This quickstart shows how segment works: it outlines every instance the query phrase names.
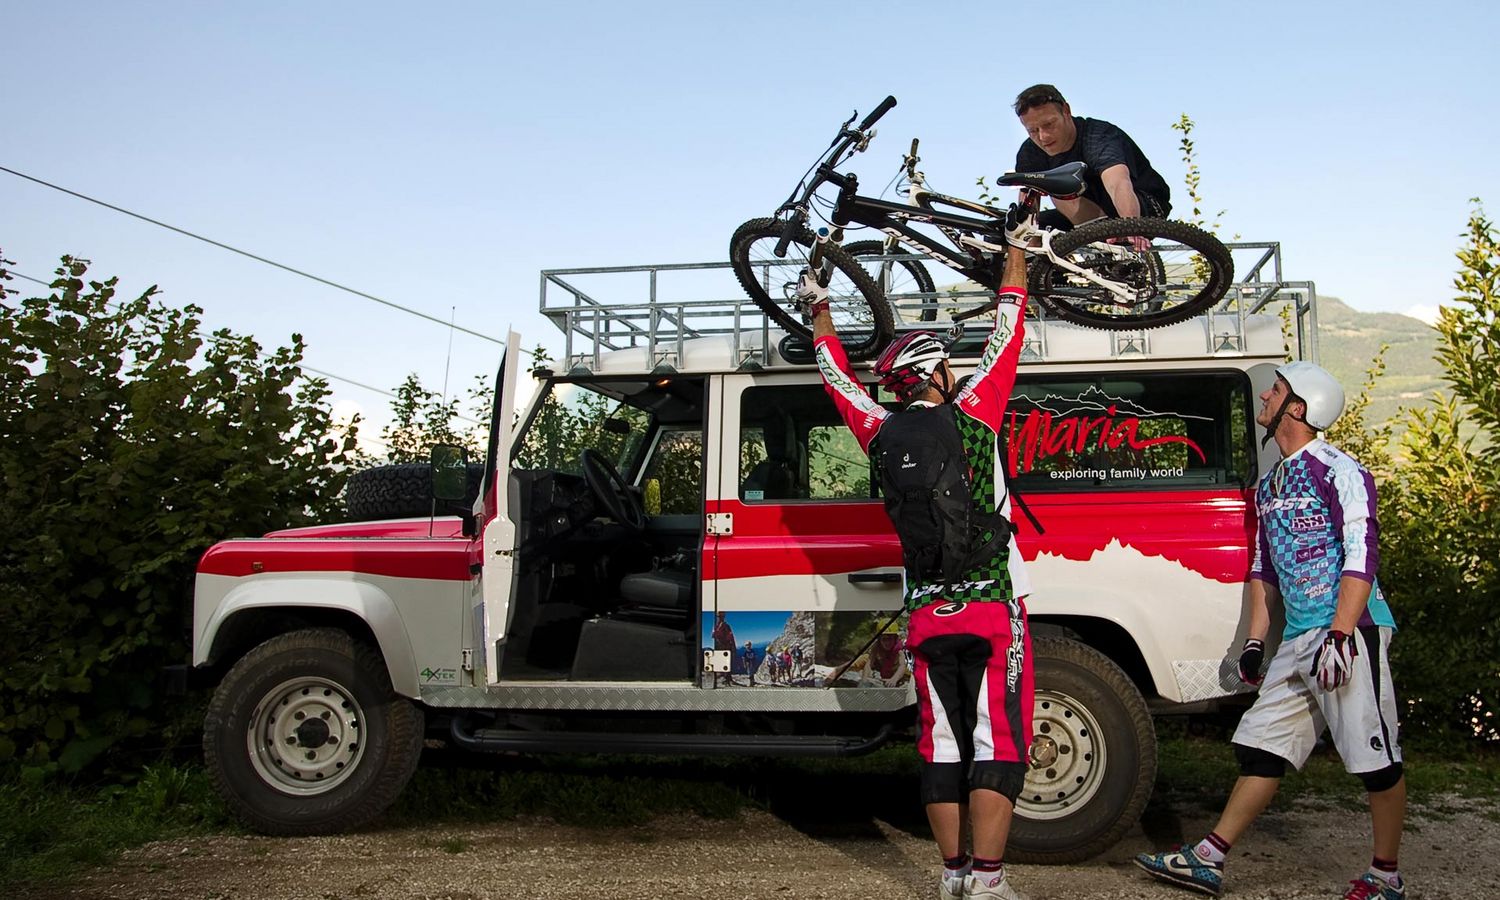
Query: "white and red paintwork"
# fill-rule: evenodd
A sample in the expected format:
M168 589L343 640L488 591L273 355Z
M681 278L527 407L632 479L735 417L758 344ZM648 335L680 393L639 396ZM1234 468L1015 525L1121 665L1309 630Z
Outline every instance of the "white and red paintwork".
M1248 490L1209 486L1178 490L1081 490L1025 495L1047 532L1038 536L1024 517L1016 517L1019 547L1035 589L1027 601L1033 618L1082 617L1112 622L1135 644L1162 698L1184 702L1221 696L1237 689L1226 660L1237 652L1255 522ZM465 538L457 517L318 526L279 531L257 539L226 541L211 548L200 561L195 606L194 663L206 663L217 628L229 615L258 606L302 605L343 609L372 621L398 692L420 697L420 672L457 668L465 649L485 645L478 631L502 636L510 591L511 523L496 515L506 502L492 483L480 506L480 538ZM817 373L806 370L769 374L722 373L712 376L714 412L706 428L705 514L732 515L730 534L704 536L700 551L702 611L893 611L900 606L900 583L850 583L850 573L900 572L900 548L880 501L746 502L737 499L738 455L721 449L738 447L739 398L744 388L762 383L816 383ZM1005 461L1024 471L1028 432L1040 452L1050 453L1080 440L1136 444L1127 417L1105 408L1096 426L1068 434L1038 419L1008 421L1022 458Z

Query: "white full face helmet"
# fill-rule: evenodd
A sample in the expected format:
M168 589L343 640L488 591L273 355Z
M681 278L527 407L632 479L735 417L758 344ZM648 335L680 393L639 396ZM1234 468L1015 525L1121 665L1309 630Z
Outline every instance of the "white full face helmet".
M1292 398L1303 401L1306 406L1305 416L1300 420L1315 430L1324 431L1331 427L1342 413L1345 405L1345 394L1341 385L1328 371L1313 363L1305 361L1294 361L1281 366L1275 371L1289 385L1293 397L1287 399L1277 413L1277 421ZM1273 421L1270 431L1274 431L1277 423Z

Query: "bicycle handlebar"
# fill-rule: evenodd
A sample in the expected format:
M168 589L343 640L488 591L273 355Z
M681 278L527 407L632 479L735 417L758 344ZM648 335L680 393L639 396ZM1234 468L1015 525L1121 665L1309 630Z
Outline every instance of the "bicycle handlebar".
M833 169L847 151L865 137L864 133L898 103L896 97L888 95L881 103L864 118L856 128L851 130L847 121L841 126L839 135L813 168L814 177L804 186L799 184L800 196L796 191L778 211L778 216L782 211L803 209L821 184L828 181L844 184ZM795 215L787 220L786 226L773 251L778 258L784 257L796 229L797 221Z
M858 127L857 131L864 131L868 129L892 108L897 105L897 99L893 96L887 96L883 101L862 120Z

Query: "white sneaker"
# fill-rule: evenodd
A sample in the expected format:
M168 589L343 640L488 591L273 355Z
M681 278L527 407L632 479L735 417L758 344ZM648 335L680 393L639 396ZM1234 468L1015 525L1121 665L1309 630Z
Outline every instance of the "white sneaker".
M1029 900L1026 896L1013 888L1008 881L1008 874L1003 868L998 876L976 872L970 874L966 880L964 897L970 900Z
M947 877L940 877L939 890L938 896L939 900L962 900L965 896L964 890L966 881L966 876L956 876L951 878Z

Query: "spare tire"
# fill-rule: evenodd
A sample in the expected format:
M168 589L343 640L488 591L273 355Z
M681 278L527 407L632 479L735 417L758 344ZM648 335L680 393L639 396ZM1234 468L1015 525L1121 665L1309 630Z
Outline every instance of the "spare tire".
M481 488L484 471L484 464L472 463L467 464L467 488L464 500L438 500L434 509L431 465L427 463L409 463L379 466L357 472L350 477L346 490L346 511L350 521L426 517L434 514L445 516L461 515L471 511Z

